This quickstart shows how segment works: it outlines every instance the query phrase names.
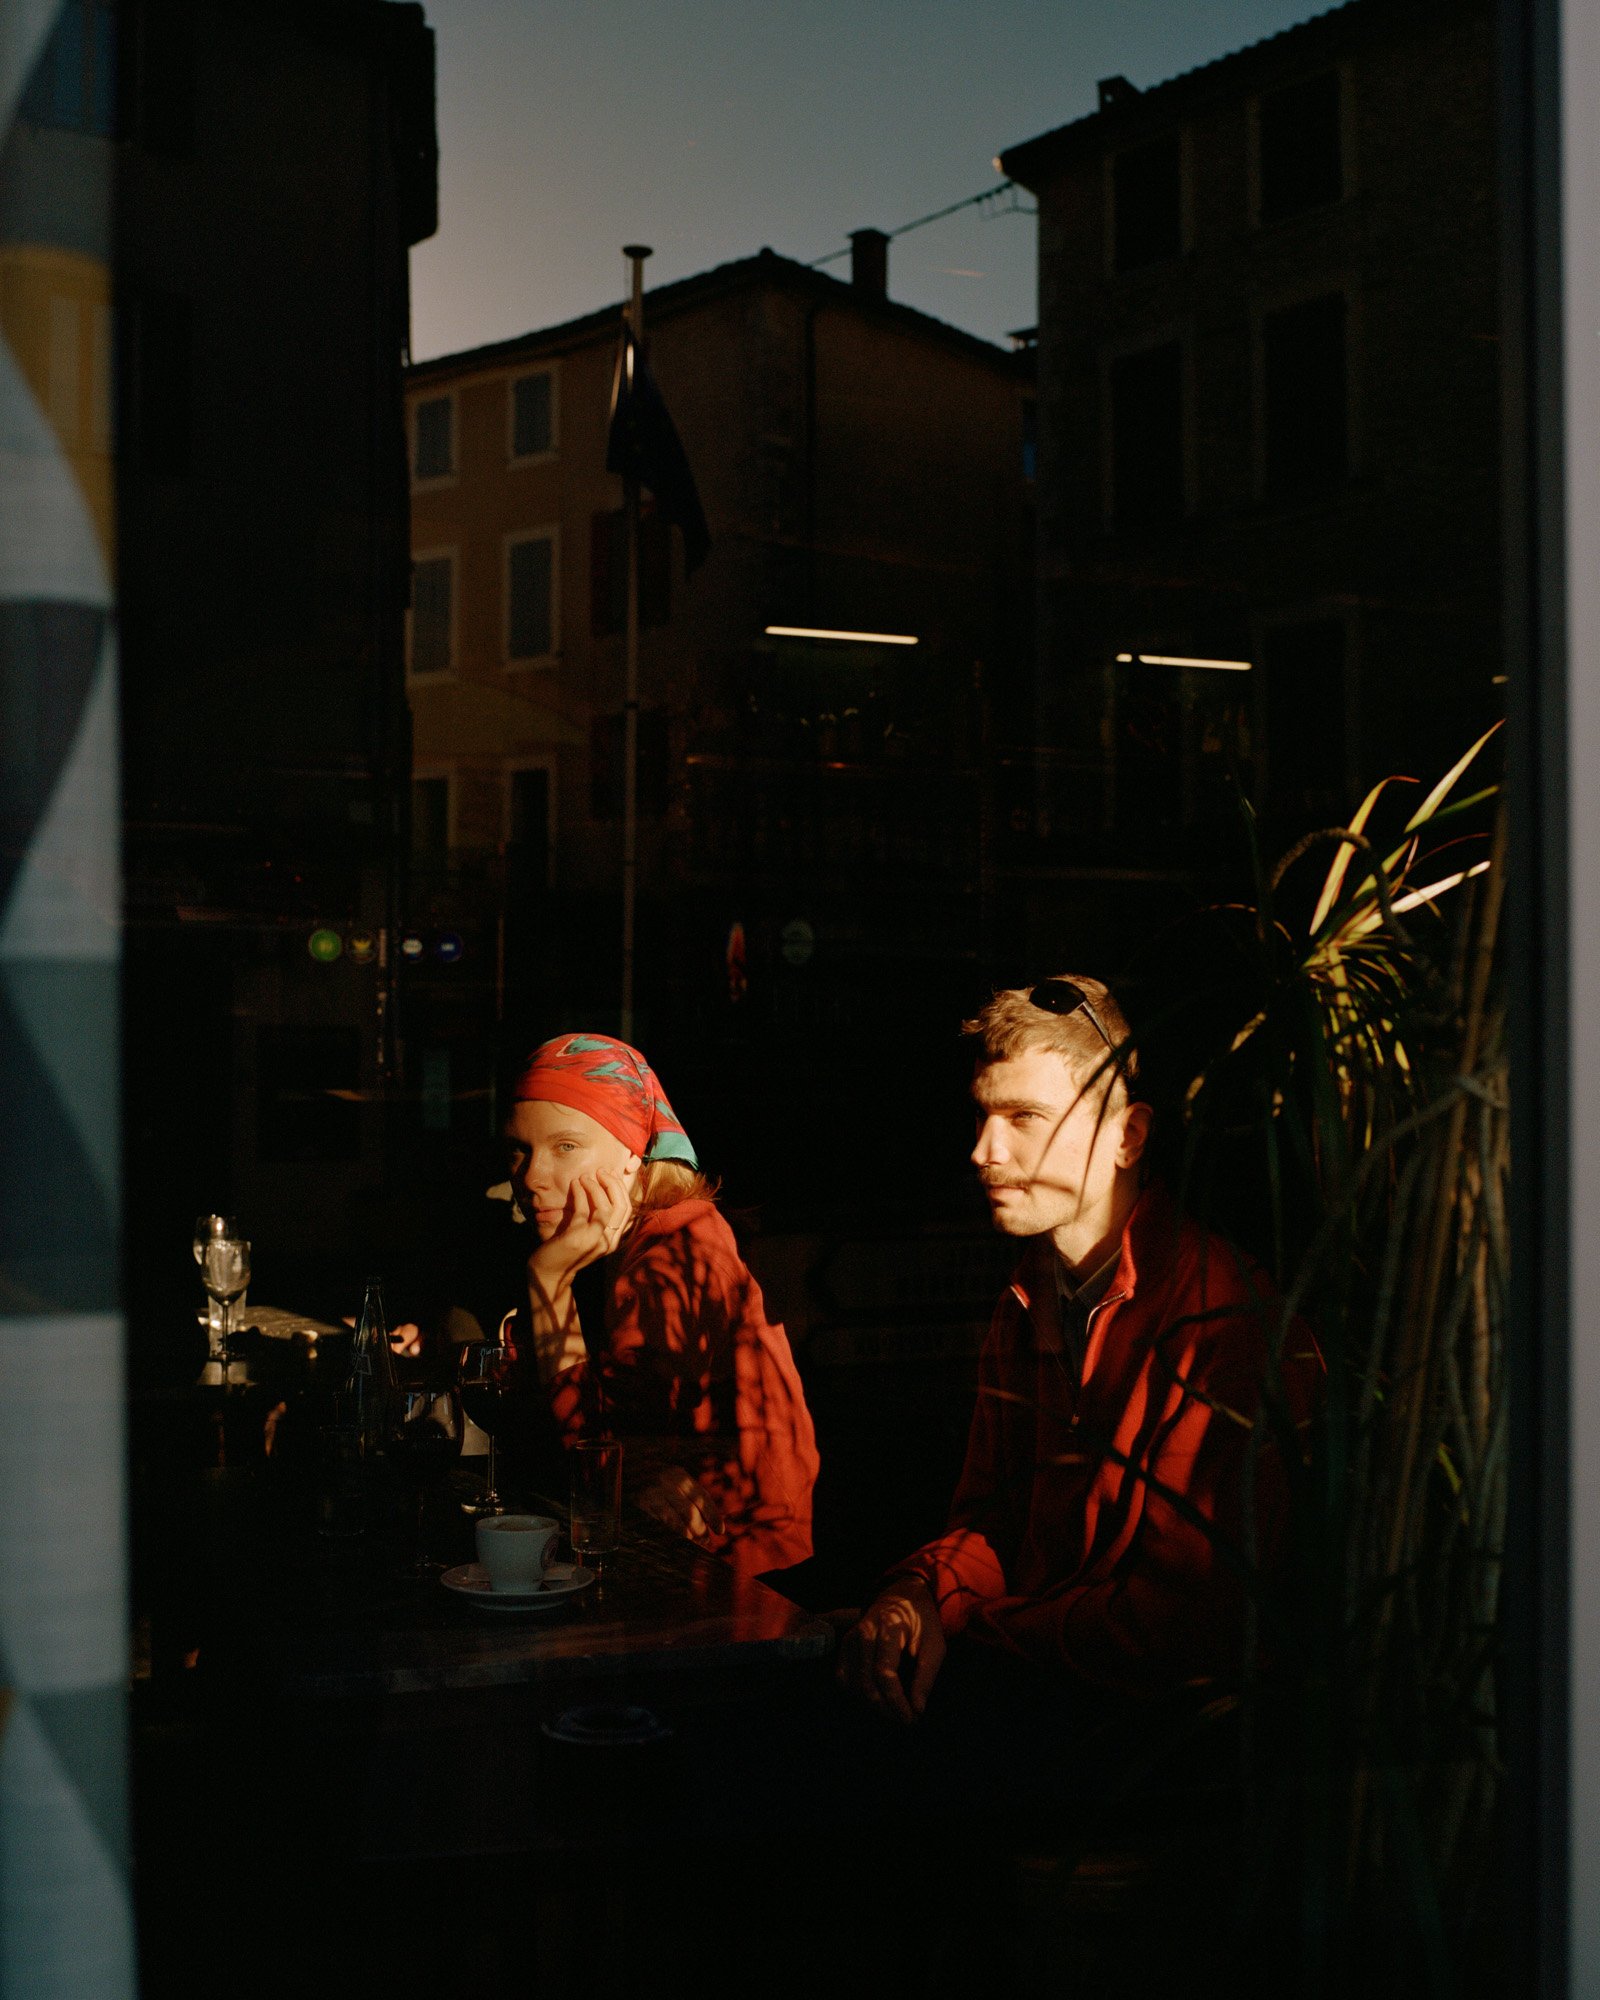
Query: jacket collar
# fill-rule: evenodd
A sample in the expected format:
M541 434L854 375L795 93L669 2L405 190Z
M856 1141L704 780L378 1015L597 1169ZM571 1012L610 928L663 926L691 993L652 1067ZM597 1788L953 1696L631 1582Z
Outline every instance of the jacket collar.
M1163 1184L1154 1180L1142 1191L1125 1227L1117 1267L1101 1303L1133 1299L1142 1283L1149 1283L1171 1264L1177 1245L1178 1215L1170 1195ZM1010 1288L1046 1341L1053 1344L1059 1337L1059 1261L1048 1233L1029 1241L1013 1275Z

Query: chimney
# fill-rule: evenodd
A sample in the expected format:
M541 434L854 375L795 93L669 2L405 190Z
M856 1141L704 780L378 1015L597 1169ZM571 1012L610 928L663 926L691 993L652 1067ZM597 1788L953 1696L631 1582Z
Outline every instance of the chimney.
M886 298L889 236L878 228L863 228L850 233L852 287L861 292L879 298Z
M1098 85L1098 109L1103 112L1120 108L1136 100L1143 93L1124 76L1117 75L1099 80Z

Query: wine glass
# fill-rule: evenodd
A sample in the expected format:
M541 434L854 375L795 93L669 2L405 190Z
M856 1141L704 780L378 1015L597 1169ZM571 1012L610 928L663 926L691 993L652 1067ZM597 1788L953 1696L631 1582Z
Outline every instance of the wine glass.
M202 1267L206 1245L215 1233L225 1235L234 1233L230 1218L208 1213L196 1216L193 1229L192 1250L196 1265ZM207 1299L204 1316L208 1337L208 1362L217 1362L221 1359L220 1336L221 1318L220 1309L214 1301Z
M476 1498L462 1501L462 1511L476 1518L505 1512L504 1503L496 1489L495 1440L509 1386L513 1358L511 1349L498 1341L484 1340L464 1344L458 1361L458 1378L461 1400L467 1416L486 1433L489 1440L484 1491Z
M220 1333L216 1357L221 1365L222 1381L226 1384L231 1356L232 1306L247 1290L251 1273L251 1244L238 1233L237 1225L229 1218L214 1216L206 1219L211 1229L199 1250L202 1280L208 1295L220 1307Z
M460 1398L453 1388L434 1386L402 1386L395 1392L384 1447L385 1456L414 1502L414 1554L408 1573L419 1578L437 1573L445 1565L423 1555L423 1533L427 1494L440 1481L459 1454L464 1430Z

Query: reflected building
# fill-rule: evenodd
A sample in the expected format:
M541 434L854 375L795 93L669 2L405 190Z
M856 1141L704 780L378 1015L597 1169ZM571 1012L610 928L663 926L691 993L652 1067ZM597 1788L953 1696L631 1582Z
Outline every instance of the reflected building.
M980 978L986 910L985 745L1024 734L1031 609L1031 499L1025 459L1032 358L979 340L888 297L886 236L857 231L848 282L767 251L645 294L650 361L690 458L713 536L709 558L686 577L680 542L646 504L641 539L637 1033L681 1100L703 1102L697 1135L722 1172L752 1153L750 1186L808 1172L810 1137L783 1152L762 1136L777 1128L807 1135L904 1044L885 1032L916 982L915 1033L945 1033ZM486 1089L484 1023L505 1048L580 1022L615 1028L619 998L626 560L621 481L604 470L618 309L412 367L408 380L414 526L409 686L414 722L413 907L421 932L460 931L466 954L419 977L408 1027L455 1097ZM808 640L774 627L866 635Z
M1182 898L1190 881L1220 882L1243 853L1236 791L1246 790L1264 814L1269 846L1348 816L1367 785L1391 770L1436 775L1497 713L1500 663L1497 147L1492 11L1483 0L1360 0L1149 90L1108 78L1095 113L1009 149L1000 164L1039 199L1038 675L1041 735L1052 767L1022 846L1042 868L1091 861L1141 870L1150 911ZM1153 664L1150 657L1248 662L1249 672ZM1107 933L1126 886L1094 898Z

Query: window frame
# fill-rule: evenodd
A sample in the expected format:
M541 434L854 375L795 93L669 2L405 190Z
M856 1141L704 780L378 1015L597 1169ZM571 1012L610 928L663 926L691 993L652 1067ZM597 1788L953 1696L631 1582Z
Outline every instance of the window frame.
M562 607L561 527L558 521L513 531L502 536L500 569L502 598L501 643L505 671L547 670L560 662L563 628ZM547 541L551 551L550 627L548 648L543 654L517 655L512 652L512 587L511 572L512 552L515 547L537 541Z
M407 439L409 484L413 492L436 491L453 487L458 481L460 458L460 415L458 385L452 383L445 388L414 395L409 402L407 414ZM446 473L423 476L416 472L417 446L417 415L422 404L446 400L450 408L451 467Z
M1356 153L1357 121L1355 115L1355 67L1347 58L1320 65L1295 75L1278 78L1271 86L1252 93L1247 102L1247 214L1252 233L1287 228L1330 215L1348 203L1360 188ZM1261 103L1279 90L1331 73L1338 79L1338 126L1340 146L1341 192L1333 200L1274 217L1264 215L1264 180L1262 166Z
M407 682L426 685L450 682L459 679L460 561L459 544L413 549L410 558L413 571L410 594L405 614L405 657ZM444 669L417 669L414 663L415 641L415 568L422 563L442 560L449 562L451 579L448 647L450 664Z
M520 468L557 462L560 451L560 369L558 359L510 371L505 377L506 429L506 461L508 468ZM542 452L519 454L515 449L516 417L516 389L518 382L536 375L544 375L550 382L550 445Z

